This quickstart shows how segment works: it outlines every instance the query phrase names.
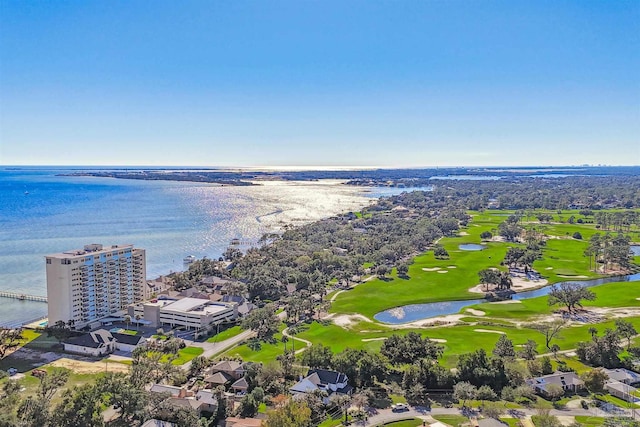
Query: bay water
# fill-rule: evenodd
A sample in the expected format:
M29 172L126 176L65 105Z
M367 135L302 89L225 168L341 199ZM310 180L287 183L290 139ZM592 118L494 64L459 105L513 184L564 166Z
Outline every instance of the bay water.
M233 238L244 242L256 242L265 232L277 232L286 224L300 225L339 213L363 208L378 197L400 193L402 189L346 186L337 181L301 182L266 181L257 186L222 186L214 184L167 181L151 181L75 176L59 176L79 169L34 167L0 167L0 290L46 296L46 288L44 255L82 247L89 243L114 244L131 244L146 249L148 279L182 269L184 256L218 258ZM0 297L0 325L16 324L46 314L46 304Z

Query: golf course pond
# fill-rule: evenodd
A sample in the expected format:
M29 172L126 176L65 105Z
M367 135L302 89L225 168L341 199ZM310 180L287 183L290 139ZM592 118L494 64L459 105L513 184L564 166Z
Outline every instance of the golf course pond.
M486 246L478 244L463 244L459 245L459 250L470 251L479 251L483 250L487 247Z
M469 300L460 300L420 304L414 304L397 307L377 313L374 317L377 321L392 324L400 324L424 319L434 317L459 313L464 308L481 303L488 302L484 299L471 299ZM587 287L591 287L614 282L635 281L640 280L640 273L629 275L613 276L596 279L586 280L572 280L560 283L577 283ZM547 295L551 291L551 286L546 286L539 289L518 293L512 294L511 300L523 300Z

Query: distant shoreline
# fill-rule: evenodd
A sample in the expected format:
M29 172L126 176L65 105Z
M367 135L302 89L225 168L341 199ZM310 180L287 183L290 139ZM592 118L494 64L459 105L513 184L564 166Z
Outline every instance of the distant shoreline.
M178 181L217 184L223 186L259 186L261 181L305 181L309 182L330 179L343 180L345 185L384 187L414 188L429 186L449 180L497 180L516 181L532 179L578 179L586 177L625 176L634 176L640 174L640 167L583 167L520 167L481 167L390 169L310 170L202 169L195 170L167 168L142 168L138 169L106 168L98 171L89 169L56 175L58 176L115 178L120 179Z

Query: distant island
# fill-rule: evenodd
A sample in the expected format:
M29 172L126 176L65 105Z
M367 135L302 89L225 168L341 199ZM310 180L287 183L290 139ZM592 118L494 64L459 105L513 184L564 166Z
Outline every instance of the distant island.
M400 187L412 188L430 186L437 180L517 180L525 178L548 178L553 179L567 177L592 176L636 176L640 174L640 167L582 166L572 167L461 167L439 168L326 170L306 170L302 171L222 169L177 169L173 168L159 169L113 169L98 171L83 171L57 175L61 176L78 176L105 177L123 179L181 181L211 183L232 186L246 186L259 185L256 181L274 180L295 181L315 181L323 179L331 179L344 180L349 185Z

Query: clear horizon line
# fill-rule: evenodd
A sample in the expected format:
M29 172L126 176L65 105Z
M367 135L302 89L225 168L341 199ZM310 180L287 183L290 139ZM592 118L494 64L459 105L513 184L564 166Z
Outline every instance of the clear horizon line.
M613 167L613 168L634 167L640 167L640 164L636 165L589 164L571 165L462 165L438 165L404 166L366 165L338 166L340 165L250 165L220 166L212 165L208 166L198 165L164 165L120 164L5 164L0 164L2 168L40 167L73 168L99 168L172 169L237 170L247 169L253 170L311 171L368 170L385 169L396 170L427 169L455 169L478 168L496 169L497 168L519 169L528 168L569 168L573 169L584 168Z

